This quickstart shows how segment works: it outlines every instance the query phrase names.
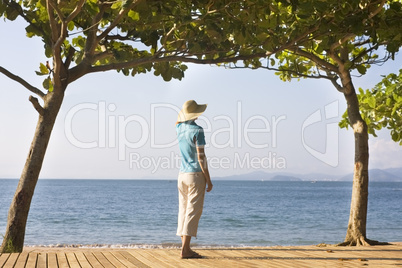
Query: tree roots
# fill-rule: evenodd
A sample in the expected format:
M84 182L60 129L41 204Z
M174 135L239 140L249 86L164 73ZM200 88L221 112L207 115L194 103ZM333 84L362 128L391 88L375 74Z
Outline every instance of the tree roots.
M375 240L371 240L366 238L362 236L358 237L353 239L347 240L337 245L340 246L365 246L382 245L389 245L389 243L387 242L380 242Z

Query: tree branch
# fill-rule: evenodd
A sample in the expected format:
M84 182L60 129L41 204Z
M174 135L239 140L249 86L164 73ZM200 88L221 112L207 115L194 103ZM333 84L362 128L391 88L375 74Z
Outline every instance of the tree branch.
M66 56L66 59L64 63L66 69L68 69L71 63L74 56L76 50L75 49L73 46L70 46L68 52Z
M87 40L85 47L84 54L84 60L80 63L82 64L86 64L86 65L90 64L87 60L87 59L92 57L94 52L97 45L100 41L97 40L97 38L96 34L98 30L98 26L102 18L106 8L107 8L108 3L103 3L100 9L100 11L97 15L93 17L92 23L92 26L88 29Z
M362 59L365 55L369 55L369 59L364 62L364 63L369 64L376 64L384 62L390 58L388 56L384 56L383 58L378 60L374 59L371 59L371 53L377 50L378 50L379 46L385 45L386 43L387 42L383 42L379 44L368 48L369 49L366 49L354 57L351 61L354 65L355 64Z
M61 45L64 41L67 35L67 27L68 23L74 19L79 13L80 12L85 1L84 0L80 0L80 1L76 6L75 8L70 14L67 18L65 18L61 11L58 8L51 0L49 0L48 3L56 12L60 19L61 23L60 36L58 36L57 40L53 46L57 48L61 46Z
M113 70L117 70L127 68L133 68L142 65L146 63L165 62L181 62L203 64L216 64L223 63L236 62L242 60L248 60L254 58L263 58L268 57L276 53L276 51L272 52L257 53L250 55L244 55L232 56L224 58L210 59L199 59L191 55L185 56L176 55L161 57L155 55L151 57L147 57L130 61L118 63L113 63L105 65L95 66L90 66L78 65L70 69L70 74L68 84L78 79L84 75L90 73L103 72Z
M97 43L98 43L110 33L121 20L124 16L124 15L128 13L130 9L143 0L137 0L132 2L129 7L121 10L118 15L113 22L109 25L107 29L106 29L99 35L97 39Z
M328 73L327 72L328 78L334 86L339 92L343 93L345 92L345 88L344 88L340 85L339 84L337 81L337 79L340 77L336 76L332 76Z
M337 88L338 91L340 91L339 88L342 88L342 92L345 94L350 94L350 87L349 87L352 83L349 71L345 68L345 64L344 60L348 60L347 58L345 59L340 58L343 57L347 57L348 53L347 52L347 48L343 48L341 52L341 57L332 51L329 51L328 54L338 65L337 70L338 68L338 76L340 77L342 86L341 86L337 83L333 83L337 81L332 81L333 85Z
M368 19L370 19L377 15L383 8L385 4L388 1L384 0L380 0L379 3L378 7L372 12L370 14Z
M345 36L338 40L338 42L332 44L330 48L331 51L333 51L340 47L343 44L347 41L348 41L356 37L356 35L354 34L346 34Z
M35 87L31 85L19 76L13 74L4 68L0 66L0 72L2 73L11 79L17 82L26 88L33 93L38 95L42 100L47 95L42 92L42 91Z
M75 8L70 14L67 18L66 20L66 24L71 21L79 14L82 9L83 6L85 2L85 0L80 0L80 1Z
M283 72L288 72L293 74L294 75L300 77L298 78L302 78L321 79L325 79L329 80L333 79L333 76L329 75L321 75L323 74L315 75L311 75L305 74L289 69L284 69L274 68L266 66L262 66L258 68L260 68L272 71ZM234 69L249 68L247 67L237 67L237 66L233 68L231 67L228 68Z
M38 99L32 96L31 97L30 95L29 100L33 105L35 109L39 114L43 116L44 115L44 111L43 107L39 104Z
M93 58L93 62L95 62L105 59L112 57L113 57L113 53L106 51L104 52L95 54Z
M61 11L52 1L53 0L49 0L48 3L56 12L60 19L60 21L64 21L65 19L65 18Z
M295 48L297 49L287 49L289 50L293 52L293 53L297 55L302 56L320 65L324 68L322 69L327 69L333 72L337 72L338 70L335 66L317 56L312 53L307 52L302 49L301 49Z
M49 23L51 31L52 41L52 47L57 40L59 35L59 33L58 25L54 17L53 8L54 10L52 0L47 0L47 11L49 18Z

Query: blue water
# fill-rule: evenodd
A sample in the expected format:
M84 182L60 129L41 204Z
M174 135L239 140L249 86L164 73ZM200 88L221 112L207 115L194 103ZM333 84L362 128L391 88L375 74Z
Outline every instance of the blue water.
M48 180L39 180L32 203L27 225L25 245L55 245L130 246L142 245L159 246L176 246L181 240L175 236L177 220L178 195L175 181L160 180ZM257 181L214 181L214 190L206 195L203 215L200 221L198 237L192 241L199 246L254 246L332 244L342 242L345 237L349 213L352 184L348 182L279 182ZM402 241L402 183L374 183L370 183L367 229L367 238L382 241ZM12 180L0 179L0 235L5 232L8 209L18 181Z

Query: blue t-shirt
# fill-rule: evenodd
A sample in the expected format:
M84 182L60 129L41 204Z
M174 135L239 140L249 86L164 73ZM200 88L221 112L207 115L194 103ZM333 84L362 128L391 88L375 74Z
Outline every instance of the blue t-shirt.
M179 146L180 151L181 155L181 161L180 172L188 173L189 172L200 172L202 171L198 161L197 151L196 147L205 146L205 139L204 132L202 127L197 125L194 121L186 121L176 125L176 129Z

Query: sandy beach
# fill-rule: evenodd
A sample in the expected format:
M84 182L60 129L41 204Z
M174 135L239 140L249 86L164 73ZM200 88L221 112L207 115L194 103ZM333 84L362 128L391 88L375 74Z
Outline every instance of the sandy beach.
M402 266L402 242L394 242L389 245L364 247L340 247L333 245L291 246L257 247L233 248L193 248L205 258L199 259L183 259L179 257L180 252L179 248L111 248L105 247L101 248L79 247L25 247L22 254L0 254L0 267L122 267L363 267L391 267Z

